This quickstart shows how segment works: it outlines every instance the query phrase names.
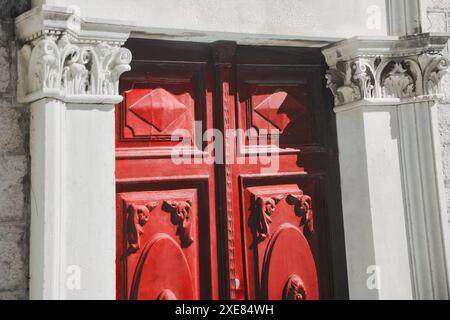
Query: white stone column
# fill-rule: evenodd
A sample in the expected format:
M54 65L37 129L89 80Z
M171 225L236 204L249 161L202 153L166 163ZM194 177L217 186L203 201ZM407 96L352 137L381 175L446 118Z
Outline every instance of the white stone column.
M402 35L409 35L416 34L422 32L421 13L421 3L424 0L386 0L388 34L391 35L401 36Z
M344 219L350 298L371 299L449 299L449 289L448 230L446 226L446 214L437 127L435 102L440 96L440 81L450 62L441 53L447 42L447 37L422 34L408 37L366 38L354 38L331 45L323 51L330 68L327 75L328 85L335 97Z
M74 9L40 6L16 18L17 36L25 43L18 56L19 72L18 98L22 103L31 103L31 129L30 133L31 157L31 210L30 299L115 299L115 140L114 105L123 99L118 93L119 76L130 69L131 51L120 47L129 36L128 28L108 22L84 21Z

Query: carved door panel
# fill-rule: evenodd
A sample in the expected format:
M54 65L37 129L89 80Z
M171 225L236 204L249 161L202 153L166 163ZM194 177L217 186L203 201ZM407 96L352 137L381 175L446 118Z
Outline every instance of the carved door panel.
M339 296L336 277L346 277L332 273L339 263L333 255L333 246L328 239L335 237L341 241L342 234L336 233L342 223L339 217L339 190L336 183L336 160L335 143L329 122L332 118L322 77L323 69L320 57L311 50L280 48L236 46L230 43L228 47L228 57L216 55L216 76L223 90L216 101L223 109L223 129L237 129L246 134L225 139L226 150L230 150L222 170L226 183L224 200L229 210L225 226L228 231L228 286L231 298L240 299L288 299L297 300L327 298ZM332 220L336 225L329 229ZM337 250L341 256L343 247ZM335 212L329 210L334 206Z
M331 95L325 91L323 63L319 49L238 46L233 42L221 41L209 44L138 40L134 39L127 44L133 54L132 71L122 76L121 89L125 101L116 107L117 271L117 298L122 299L279 299L298 300L326 298L346 298L346 281L335 132ZM174 161L173 155L188 155L188 161ZM218 129L223 135L213 137L207 130ZM220 149L211 154L211 141Z
M123 223L126 233L123 251L127 253L127 268L125 276L130 299L184 299L198 299L199 285L198 279L194 276L198 274L199 247L193 243L198 239L198 221L199 217L197 189L181 189L175 191L153 192L137 192L119 193L117 199L117 212L122 212Z
M313 253L317 244L314 237L313 200L310 187L306 193L304 189L313 182L303 180L303 176L308 174L302 166L299 158L303 149L317 146L318 138L314 130L313 109L316 97L311 89L314 85L313 68L291 65L265 66L237 65L237 94L238 126L250 132L247 139L238 142L238 157L250 156L259 159L256 164L234 169L241 180L242 205L243 211L240 218L242 225L247 296L251 298L266 299L289 299L302 300L319 298L319 288L316 263ZM267 168L261 161L264 151L279 148L278 154L269 155L271 167ZM262 175L258 183L252 183L249 174ZM291 175L282 183L277 183L275 178L282 175ZM316 161L321 157L316 155Z
M217 262L215 192L214 165L195 161L190 164L183 164L173 160L173 155L182 152L190 159L208 159L201 142L196 145L196 138L201 137L208 127L212 127L212 103L211 72L208 66L209 48L197 48L189 54L166 43L143 42L135 41L129 47L133 53L132 71L122 77L121 86L124 101L116 107L116 144L117 282L117 298L122 299L218 299L218 279Z
M258 185L262 183L251 183L252 177L248 179L242 187L243 208L249 208L243 215L244 242L247 249L245 253L245 259L247 266L247 293L249 297L261 299L292 300L314 300L319 298L319 291L318 274L316 264L318 260L314 255L318 248L315 233L315 226L313 204L314 185L307 182L301 184L304 189L300 189L298 184ZM292 176L293 181L299 177Z

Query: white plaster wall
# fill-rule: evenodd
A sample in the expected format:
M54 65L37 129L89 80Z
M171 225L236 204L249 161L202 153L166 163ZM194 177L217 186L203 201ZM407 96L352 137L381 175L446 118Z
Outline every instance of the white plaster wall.
M33 5L47 4L61 6L75 5L80 7L82 16L95 18L127 20L132 22L140 28L175 29L198 31L207 31L262 34L311 37L350 37L356 35L386 35L386 27L385 0L260 0L126 0L34 0Z

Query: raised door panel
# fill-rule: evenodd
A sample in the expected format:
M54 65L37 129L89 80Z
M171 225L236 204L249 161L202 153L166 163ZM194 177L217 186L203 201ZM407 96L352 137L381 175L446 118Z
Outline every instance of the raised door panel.
M194 153L200 152L195 144L197 136L201 140L207 120L207 97L206 88L207 74L206 63L200 62L150 61L133 61L133 67L136 71L126 75L121 84L122 93L125 98L117 110L117 149L119 154L123 155L137 150L144 151L149 155L170 157L172 148L188 148Z
M199 234L199 219L207 220L199 202L197 189L180 189L176 190L144 191L121 192L117 194L117 211L118 231L122 236L123 241L118 244L119 269L122 275L123 291L123 298L134 299L160 299L169 300L178 299L187 300L200 298L200 260L202 256L200 242L209 240L206 235L202 238Z
M298 150L301 146L317 144L318 140L314 125L314 105L318 100L314 89L313 75L312 70L301 66L285 66L237 65L238 91L237 117L238 121L237 128L247 131L247 138L243 146L251 146L269 144L277 144L284 149L290 148Z
M244 211L242 217L242 228L244 248L245 272L245 280L247 297L251 299L300 300L314 300L319 298L320 286L318 276L320 270L319 263L321 258L318 254L319 250L319 237L317 231L321 229L321 203L316 201L317 187L317 182L306 178L293 175L283 181L276 177L268 178L242 177L241 192L241 206ZM292 184L288 181L298 181L302 179L302 183Z

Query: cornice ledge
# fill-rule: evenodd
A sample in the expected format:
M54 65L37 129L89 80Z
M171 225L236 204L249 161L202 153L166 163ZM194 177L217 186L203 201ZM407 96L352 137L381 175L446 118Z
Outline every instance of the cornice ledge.
M367 101L400 99L401 104L427 100L438 100L442 98L441 79L445 75L450 64L448 58L442 54L449 38L449 34L435 34L427 33L401 37L356 37L338 42L326 47L322 50L329 68L326 75L328 88L332 91L335 98L335 110L342 110L341 106L354 103L362 100Z
M122 73L130 70L131 52L127 49L121 47L128 38L132 28L130 24L103 20L91 20L81 18L78 7L70 7L66 8L43 5L35 8L17 17L15 21L17 38L24 44L18 53L18 90L17 94L19 103L27 103L46 98L52 98L73 103L106 104L117 103L123 100L118 91L119 78Z
M336 105L333 109L335 113L345 112L350 110L363 108L364 109L375 107L390 106L390 107L410 104L414 104L426 102L433 102L437 100L441 101L445 97L441 94L433 94L431 95L426 95L414 97L406 98L388 98L390 97L382 98L366 98L358 100L337 106Z

